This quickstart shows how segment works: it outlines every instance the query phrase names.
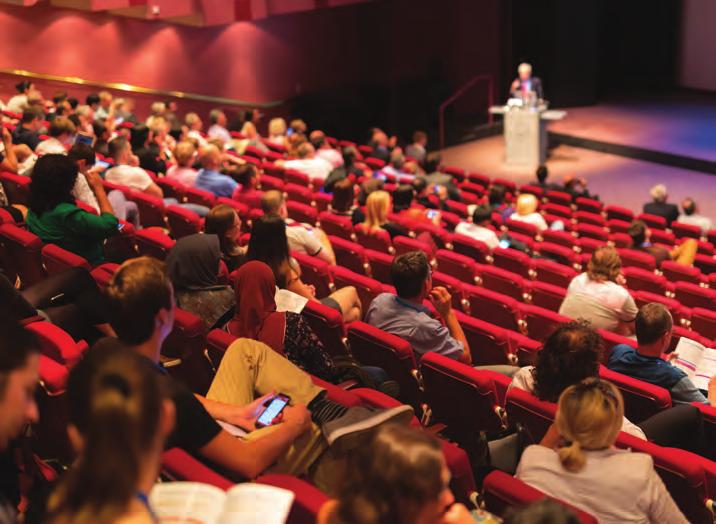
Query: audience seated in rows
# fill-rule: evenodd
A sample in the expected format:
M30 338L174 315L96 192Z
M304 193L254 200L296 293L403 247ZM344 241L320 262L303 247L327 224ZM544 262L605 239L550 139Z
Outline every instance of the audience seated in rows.
M250 479L268 470L300 476L308 473L324 490L335 484L335 457L361 446L377 426L390 422L408 423L414 414L409 406L401 406L387 410L370 411L364 408L347 408L328 399L325 390L315 385L310 376L263 343L244 338L236 340L226 351L206 397L193 394L179 383L173 381L158 364L161 346L173 327L175 305L171 283L165 274L163 264L155 259L144 257L125 262L115 274L108 288L112 314L112 324L120 339L105 339L95 345L102 350L119 345L136 352L150 361L169 386L176 413L176 424L166 443L167 448L178 447L210 461L235 475ZM277 391L290 397L290 406L283 411L281 423L269 428L255 429L256 418L263 406ZM236 438L224 430L215 420L235 425L248 432L245 438Z
M678 217L678 222L681 223L700 227L702 234L706 234L706 232L712 228L712 223L711 219L698 213L699 209L695 201L690 197L688 197L683 200L681 205L682 209L682 213Z
M202 133L203 123L198 114L194 112L190 112L185 115L185 124L187 127L186 137L196 143L199 148L207 147L208 143L206 139Z
M595 516L601 523L652 522L688 523L654 469L653 458L646 454L617 449L614 445L623 423L624 408L621 393L613 384L596 378L589 378L567 388L560 396L555 421L539 445L528 446L522 455L516 474L518 478L550 495L565 501Z
M352 217L353 213L356 208L355 201L355 185L350 177L345 177L335 183L333 187L331 204L328 210L333 214L345 217Z
M433 287L432 278L432 270L425 254L419 250L395 257L391 266L391 278L397 294L387 293L379 294L371 303L364 318L366 322L384 331L400 337L409 342L417 358L431 351L468 364L472 362L469 345L452 307L450 293L442 286ZM430 311L423 303L427 298L441 317L442 322L431 317Z
M299 171L306 174L312 183L322 183L328 176L334 168L330 162L321 156L317 156L314 146L308 142L304 142L296 149L297 158L283 161L279 160L276 163L284 168Z
M36 108L31 108L23 111L21 120L19 124L13 132L13 144L26 144L31 150L35 150L41 140L39 131L44 127L44 113Z
M487 227L491 224L492 216L492 211L487 205L480 205L475 208L472 217L472 222L461 221L455 228L455 233L467 236L486 244L491 251L499 246L499 240L497 235L494 230Z
M538 201L534 194L527 193L523 193L518 196L515 210L509 217L509 219L530 224L536 226L539 231L547 230L549 227L542 215L537 211L538 205Z
M341 152L331 147L327 140L324 132L320 130L315 130L310 133L309 138L310 143L314 148L316 158L322 159L329 163L333 169L335 169L342 166L344 162Z
M668 197L666 185L662 184L657 184L651 188L650 193L652 201L644 204L642 212L662 217L666 220L668 228L673 221L677 220L679 214L677 204L672 204L667 202Z
M129 141L121 137L117 137L109 142L109 149L110 155L116 164L105 172L105 179L115 184L123 185L156 198L163 198L163 191L152 179L150 175L140 166L138 157L133 152L133 146Z
M277 217L286 224L286 235L288 239L290 250L317 258L326 262L331 265L335 265L335 255L329 240L322 230L308 225L299 223L288 217L286 201L284 194L276 190L271 190L264 193L261 199L261 208L266 216Z
M104 259L103 244L104 240L117 234L119 223L108 200L100 178L96 176L89 176L88 181L100 207L100 214L96 215L79 208L72 193L78 173L76 164L64 154L49 154L40 158L35 165L30 186L30 197L27 224L30 231L40 237L44 243L52 243L83 257L91 264L100 264Z
M538 353L535 365L521 368L513 377L510 388L515 387L533 394L541 400L555 403L564 390L590 377L598 377L601 357L601 337L587 321L572 321L561 325L548 338ZM702 413L697 408L687 405L679 405L660 412L636 424L624 417L621 430L640 439L652 441L662 446L675 447L698 453L703 453L705 445Z
M78 454L76 460L62 477L48 500L46 523L59 524L102 522L123 522L150 523L156 520L148 501L148 495L159 474L162 455L167 438L173 431L177 414L166 389L161 386L160 379L143 357L120 347L93 348L72 370L67 387L69 434L71 442Z
M180 238L170 250L166 260L167 273L175 291L175 299L178 306L182 309L190 312L202 319L207 330L222 326L227 322L236 303L234 293L231 287L219 281L221 254L219 236L212 234L199 233Z
M370 443L350 455L345 470L345 475L341 477L336 488L336 497L322 506L316 524L380 523L411 524L471 524L477 522L464 505L457 503L449 487L450 474L439 443L435 438L414 428L396 425L386 425L376 432ZM484 512L480 512L481 522L498 522Z
M648 303L640 309L636 317L635 328L638 345L637 349L624 344L617 345L613 348L608 364L609 369L642 380L669 390L672 400L677 403L699 402L716 406L716 376L712 377L709 383L709 389L707 397L697 388L684 372L669 362L678 355L672 352L666 359L662 358L670 346L673 328L673 318L665 306L658 303Z
M310 300L319 302L338 311L342 315L344 322L348 323L362 318L362 306L355 287L350 286L339 289L327 296L319 299L315 296L316 292L314 285L306 285L301 279L300 267L290 255L287 233L288 228L281 216L265 215L254 221L246 257L247 261L256 260L263 262L271 267L278 287L290 291Z
M670 249L661 245L651 243L650 239L651 233L649 228L645 222L641 220L636 220L630 224L628 231L629 236L631 237L633 249L647 253L653 257L657 266L660 267L662 262L669 260L688 266L692 266L696 256L698 248L698 242L692 238L685 239L684 242Z
M49 138L42 141L35 147L35 152L39 157L47 154L65 154L73 142L76 131L76 126L68 118L62 117L56 117L50 124L48 131Z
M577 276L570 282L565 298L560 307L559 313L571 318L581 318L589 321L595 329L602 329L627 336L634 335L634 323L638 310L633 298L624 286L625 280L621 272L621 260L615 248L607 246L597 249L592 255L588 264L587 271Z

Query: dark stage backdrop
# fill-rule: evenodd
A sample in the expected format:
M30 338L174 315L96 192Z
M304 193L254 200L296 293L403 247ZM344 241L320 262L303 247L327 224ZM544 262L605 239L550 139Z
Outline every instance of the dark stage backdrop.
M547 98L555 105L563 107L594 104L600 99L630 93L649 93L669 89L677 85L681 0L541 0L537 2L529 0L512 0L512 52L510 58L513 77L518 63L526 60L534 64L536 75L542 77Z

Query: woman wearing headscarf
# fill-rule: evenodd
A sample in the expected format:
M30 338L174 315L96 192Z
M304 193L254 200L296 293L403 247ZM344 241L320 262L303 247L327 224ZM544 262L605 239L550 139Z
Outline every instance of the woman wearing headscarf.
M310 326L300 314L289 312L277 312L275 300L276 285L273 272L267 264L259 261L249 261L237 270L236 291L236 309L234 318L227 324L227 330L235 336L249 338L263 342L307 372L329 382L338 382L343 373L336 366L323 345Z
M167 260L167 271L174 288L176 302L179 307L196 315L202 319L208 329L223 325L225 318L229 316L235 303L235 296L230 286L223 284L219 281L219 266L221 257L220 242L217 235L199 233L181 238L170 250Z

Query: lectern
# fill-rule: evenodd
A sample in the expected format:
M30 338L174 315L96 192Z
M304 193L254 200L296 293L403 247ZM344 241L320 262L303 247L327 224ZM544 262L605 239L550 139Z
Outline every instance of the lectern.
M527 106L507 105L505 106L494 106L489 109L492 114L500 114L504 116L505 159L507 166L526 167L535 168L545 162L547 145L546 122L552 120L560 120L566 115L566 111L548 110L542 106L533 107Z

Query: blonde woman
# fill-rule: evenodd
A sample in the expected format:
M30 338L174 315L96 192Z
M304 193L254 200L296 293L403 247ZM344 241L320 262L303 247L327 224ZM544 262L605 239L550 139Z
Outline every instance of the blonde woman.
M537 211L538 205L538 201L535 195L527 193L523 193L518 197L515 211L509 218L513 220L524 222L534 225L541 231L548 229L548 225L542 216Z
M620 523L666 523L675 524L688 522L676 505L654 469L653 460L649 455L614 448L614 444L623 422L623 399L617 388L610 383L596 378L589 378L578 384L568 387L560 396L555 421L540 445L529 446L523 454L515 476L552 496L563 500L595 516L601 524Z
M371 192L368 197L366 203L364 226L370 233L381 229L386 231L390 234L391 239L397 236L406 236L407 232L400 226L387 220L392 204L390 194L382 190Z
M285 145L286 138L287 126L286 121L282 118L274 118L270 120L268 127L268 141L273 144L280 145Z
M166 176L188 187L193 187L199 172L192 167L198 158L198 152L192 141L186 140L178 143L174 150L174 157L176 164L168 168Z
M241 129L241 134L245 137L242 139L238 139L233 141L234 148L239 155L243 154L250 145L263 151L264 153L268 151L268 147L261 142L261 138L253 122L245 122Z
M587 271L575 277L570 283L564 300L558 313L573 318L581 318L589 321L595 329L603 329L625 335L630 336L634 334L634 323L638 310L633 298L623 285L625 280L621 274L621 260L615 248L607 246L598 249L593 253L588 265Z

